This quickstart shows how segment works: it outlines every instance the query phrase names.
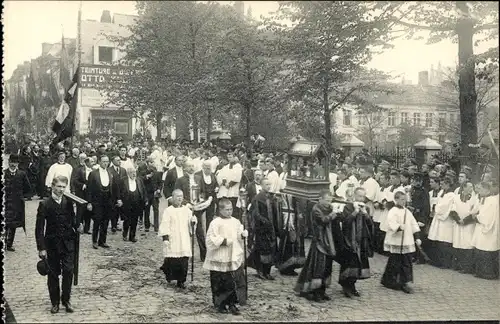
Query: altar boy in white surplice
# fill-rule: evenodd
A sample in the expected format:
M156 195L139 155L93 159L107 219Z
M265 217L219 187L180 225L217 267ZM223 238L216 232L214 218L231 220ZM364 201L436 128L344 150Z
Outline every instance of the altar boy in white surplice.
M220 313L225 313L230 312L234 315L239 315L239 311L236 304L244 305L246 302L246 295L245 276L243 271L244 257L244 247L243 240L248 236L248 232L244 228L240 221L232 216L232 204L229 199L223 198L219 201L218 210L219 217L216 217L210 224L207 233L206 240L207 252L203 267L210 271L210 279L213 304Z
M164 210L161 221L158 234L163 240L163 250L164 262L161 268L165 274L167 282L176 280L178 288L184 289L188 271L188 265L189 257L192 257L191 235L193 235L192 230L192 223L195 223L196 228L197 219L193 214L190 205L182 205L184 199L183 192L177 189L172 192L171 204Z
M473 253L472 238L476 223L472 215L478 213L479 202L473 188L473 185L470 181L462 185L462 190L456 190L452 210L450 215L454 220L455 222L453 230L453 261L452 263L453 269L465 273L473 273Z

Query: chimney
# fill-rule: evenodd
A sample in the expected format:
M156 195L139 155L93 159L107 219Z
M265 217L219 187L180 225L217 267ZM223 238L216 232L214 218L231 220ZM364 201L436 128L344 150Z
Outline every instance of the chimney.
M422 71L418 73L418 85L421 86L428 86L429 84L429 75L428 71Z
M42 43L42 56L47 55L51 48L52 48L52 44L48 43Z
M244 9L244 5L243 1L235 1L234 6L234 7L238 14L242 17L244 17L245 13Z
M103 10L103 11L100 22L103 23L112 23L111 15L109 10Z

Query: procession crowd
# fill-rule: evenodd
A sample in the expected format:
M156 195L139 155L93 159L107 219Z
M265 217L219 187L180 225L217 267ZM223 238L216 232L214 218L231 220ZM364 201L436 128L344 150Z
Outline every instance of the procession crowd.
M255 268L261 280L274 280L271 270L274 265L282 276L297 276L296 294L316 302L331 300L325 290L331 286L333 262L340 263L339 283L346 298L361 297L355 282L371 277L369 259L375 252L390 256L381 283L384 287L413 293L413 263L427 263L489 279L499 279L500 228L498 183L487 169L478 183L472 181L471 168L464 166L457 172L438 160L420 166L411 158L398 170L385 160L375 161L367 154L354 157L333 156L329 174L321 175L320 160L311 161L311 170L317 170L316 176L330 179L330 188L321 191L319 201L315 203L284 192L290 171L287 153L265 153L257 149L250 155L243 146L224 148L208 143L198 148L186 143L172 143L165 145L144 141L126 143L113 137L93 142L87 139L79 143L60 143L53 147L42 142L30 141L17 152L11 149L8 169L4 170L6 238L7 251L14 252L15 228L24 227L25 219L24 201L36 196L41 199L37 214L36 239L40 258L46 262L46 270L38 269L46 274L53 313L57 313L61 302L67 312L73 312L70 300L75 254L74 243L77 232L92 235L92 248L111 248L107 243L108 228L114 234L121 232L124 241L137 243L137 230L155 231L162 241L164 262L161 267L168 282L175 281L179 289L184 289L196 239L203 267L210 271L213 302L219 312L239 314L238 305L245 305L247 297L246 266ZM65 191L85 200L74 207L74 202ZM159 203L163 196L169 206L160 212ZM309 251L305 251L305 238L313 239ZM62 273L62 295L58 284Z

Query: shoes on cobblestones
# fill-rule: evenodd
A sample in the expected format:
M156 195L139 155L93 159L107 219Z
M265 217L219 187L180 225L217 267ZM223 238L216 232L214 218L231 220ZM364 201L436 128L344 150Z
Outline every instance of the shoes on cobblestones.
M127 237L123 236L125 237L121 237L123 238L123 241L128 241Z
M352 292L352 295L356 297L361 297L361 295L355 288Z
M83 233L86 234L90 234L88 235L92 234L88 231L87 231Z
M332 300L331 299L331 297L326 294L324 294L321 296L323 300L328 301Z
M276 279L275 278L269 274L267 275L265 275L265 279L272 281Z
M267 279L266 276L259 272L257 273L257 277L263 280L266 280Z
M122 228L117 227L116 230L118 231L122 231Z
M130 242L136 243L137 241L137 239L136 238L132 238L131 240L130 238Z
M55 314L59 312L59 305L53 305L50 311L52 314Z
M150 231L149 228L144 230L146 231L144 232L149 232Z
M98 247L97 243L94 243L93 246L94 249L98 249Z
M352 298L353 296L353 295L351 291L351 290L346 287L342 287L342 289L344 296L348 298Z
M73 313L74 311L73 307L72 307L71 303L68 302L68 303L63 304L63 306L64 306L67 313Z
M234 305L230 305L229 307L229 311L234 315L241 315L241 313L238 308Z
M103 244L99 244L100 247L105 248L110 248L110 246L105 243L101 243Z
M7 251L9 251L14 252L15 250L15 248L11 247L7 247Z
M404 292L408 294L410 294L414 293L414 291L412 287L406 284L402 286L401 289Z
M182 289L186 289L186 287L185 283L181 282L178 282L177 285L178 288Z
M298 276L298 273L294 271L290 271L288 272L280 272L281 275L286 276Z
M218 313L222 313L224 314L228 313L228 311L225 305L223 306L218 307L218 310L217 308Z

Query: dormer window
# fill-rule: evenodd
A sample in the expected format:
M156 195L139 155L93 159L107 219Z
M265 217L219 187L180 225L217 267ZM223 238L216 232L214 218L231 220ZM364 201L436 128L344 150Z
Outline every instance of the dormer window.
M113 61L113 47L99 46L98 51L98 57L99 63L106 63L111 64Z

